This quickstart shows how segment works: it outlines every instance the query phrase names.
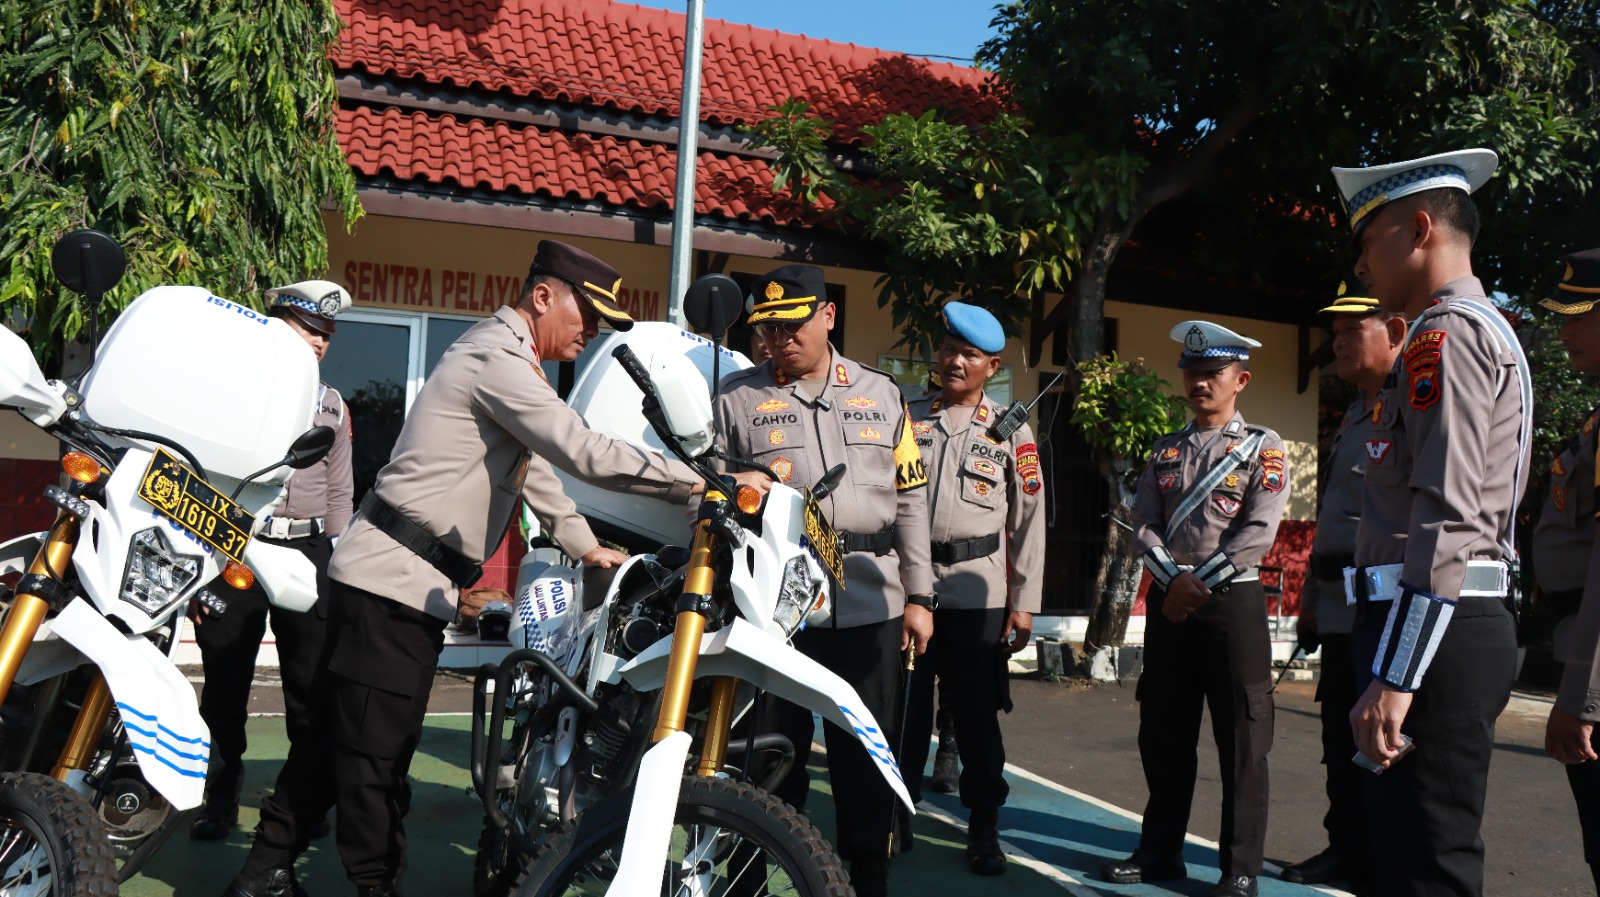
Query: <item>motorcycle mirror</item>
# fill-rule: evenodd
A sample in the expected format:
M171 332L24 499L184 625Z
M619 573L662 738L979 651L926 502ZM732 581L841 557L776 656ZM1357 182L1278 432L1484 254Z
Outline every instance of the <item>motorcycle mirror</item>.
M695 331L713 335L714 341L720 342L723 335L735 322L743 309L744 302L741 289L731 277L720 273L710 273L697 278L686 291L683 302L683 313Z
M820 501L834 490L841 481L846 470L846 465L841 463L827 471L812 490L813 499Z
M120 281L126 269L126 258L123 250L117 242L104 233L88 228L68 233L59 238L53 249L51 261L54 274L64 286L85 296L97 305L108 291Z
M295 440L285 457L283 464L297 470L308 468L327 455L334 443L336 434L331 427L320 425L308 430Z

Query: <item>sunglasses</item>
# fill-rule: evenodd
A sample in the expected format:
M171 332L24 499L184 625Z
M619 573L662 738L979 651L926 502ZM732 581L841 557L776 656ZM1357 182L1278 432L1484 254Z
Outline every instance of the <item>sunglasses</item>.
M755 325L756 332L766 339L773 339L782 336L793 338L808 322L765 322Z

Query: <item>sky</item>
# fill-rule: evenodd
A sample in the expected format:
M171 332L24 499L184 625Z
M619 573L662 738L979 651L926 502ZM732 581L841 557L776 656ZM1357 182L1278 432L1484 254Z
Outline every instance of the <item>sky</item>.
M997 0L780 0L704 0L705 17L832 40L925 56L954 57L950 61L969 65L978 46L993 33L989 26ZM687 10L687 0L628 0L644 6L666 9L682 13Z

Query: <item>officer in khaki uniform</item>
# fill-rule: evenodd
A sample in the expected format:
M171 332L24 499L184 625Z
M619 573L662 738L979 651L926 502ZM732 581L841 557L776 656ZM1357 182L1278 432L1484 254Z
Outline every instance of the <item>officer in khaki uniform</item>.
M1207 321L1185 321L1170 332L1184 346L1179 362L1195 421L1157 441L1139 483L1133 514L1134 534L1154 583L1148 592L1145 667L1135 694L1140 705L1139 749L1149 793L1138 850L1131 858L1103 865L1104 878L1119 883L1187 878L1182 852L1197 773L1196 749L1203 705L1210 708L1223 782L1220 878L1213 897L1254 897L1262 867L1268 803L1267 755L1272 743L1273 711L1265 598L1256 567L1272 544L1290 491L1288 461L1281 439L1272 430L1246 423L1236 409L1237 395L1249 384L1248 352L1261 344Z
M1363 776L1369 847L1379 894L1481 895L1484 848L1480 832L1496 718L1507 703L1515 671L1515 626L1507 603L1514 541L1514 511L1526 482L1532 401L1527 362L1515 335L1471 272L1471 250L1480 222L1469 194L1488 180L1496 164L1495 153L1481 148L1370 168L1333 169L1361 251L1355 271L1384 308L1412 320L1403 349L1381 390L1373 412L1361 516L1347 592L1359 603L1353 637L1361 695L1350 716L1357 746L1384 774ZM1416 757L1405 754L1411 738Z
M318 690L313 683L328 618L328 564L333 545L352 515L351 427L347 409L338 391L323 383L317 397L313 425L330 427L337 433L332 447L319 463L293 473L284 486L284 496L271 516L263 520L255 538L300 550L316 567L319 600L304 614L273 608L259 584L243 591L227 591L227 613L217 616L198 610L193 614L196 642L201 651L204 674L200 711L211 733L214 747L206 781L206 803L189 830L195 840L219 840L236 826L246 740L245 729L258 649L270 617L275 639L285 707L285 726L291 743L323 738L327 722L317 706ZM330 281L306 281L267 291L268 313L281 319L303 337L321 362L336 331L335 316L352 305L348 292Z
M1589 413L1578 432L1550 466L1550 484L1533 538L1532 555L1542 601L1562 617L1555 630L1555 657L1566 664L1561 688L1547 723L1546 750L1564 765L1578 811L1586 862L1600 891L1600 756L1595 751L1594 724L1600 717L1591 683L1596 642L1600 642L1599 616L1578 611L1600 606L1600 589L1592 599L1585 596L1585 582L1592 570L1600 566L1595 559L1597 456L1600 451L1600 408ZM1570 254L1562 259L1563 274L1554 295L1539 304L1563 316L1560 335L1575 369L1586 374L1600 373L1600 257L1599 249Z
M926 476L904 400L893 378L835 353L827 341L835 315L820 268L785 265L752 282L749 319L767 342L773 358L723 379L718 391L719 446L727 452L759 462L796 489L813 485L835 464L847 464L845 480L821 502L826 515L843 537L844 588L836 592L833 619L795 634L793 645L849 682L883 728L887 744L898 744L903 701L901 652L912 645L921 654L933 630L933 595ZM849 863L852 883L862 897L887 893L886 855L891 813L898 819L895 850L909 847L908 818L855 736L828 723L824 728L838 823L838 850ZM793 769L775 791L780 798L803 811L808 789L806 759L814 730L810 711L776 700L765 717L767 727L788 737L797 750Z
M469 329L447 351L415 400L394 449L333 555L328 665L334 748L323 756L292 751L263 810L252 851L228 892L229 897L287 897L296 891L291 862L304 847L307 830L337 799L337 842L346 872L362 897L396 896L405 864L403 819L410 803L406 773L418 742L445 626L455 617L459 590L475 582L482 562L503 538L519 499L526 500L567 554L590 566L616 566L624 557L598 543L560 487L551 465L605 488L682 502L704 486L685 465L593 432L541 376L540 360L572 360L596 334L601 318L620 330L633 326L614 298L621 278L601 260L565 243L542 241L519 301ZM763 489L766 477L740 473L740 481Z
M929 473L935 583L938 599L933 640L913 679L910 717L902 766L912 797L919 800L934 718L934 684L936 675L945 694L941 708L951 713L963 766L959 789L961 801L969 810L968 863L977 874L1000 875L1007 861L998 843L998 813L1010 791L1003 775L1005 754L997 713L1010 711L1008 657L1029 642L1033 614L1040 609L1044 557L1043 484L1036 441L1026 423L1002 441L991 430L1006 409L991 402L983 384L999 369L1006 334L988 310L953 301L942 310L947 330L938 354L942 391L911 402L912 427Z
M1348 602L1343 583L1343 569L1353 566L1356 531L1359 523L1373 407L1380 389L1403 344L1406 326L1402 317L1383 311L1377 299L1366 296L1359 280L1352 276L1340 283L1336 302L1320 312L1332 315L1333 347L1339 377L1358 386L1360 392L1345 413L1323 468L1316 530L1297 628L1300 643L1308 652L1321 648L1321 671L1316 692L1322 723L1322 742L1329 807L1324 819L1329 848L1302 862L1284 868L1282 877L1287 881L1312 884L1340 881L1362 894L1370 886L1371 874L1366 848L1366 819L1361 803L1362 771L1350 761L1356 750L1348 717L1358 695L1350 641L1356 607Z

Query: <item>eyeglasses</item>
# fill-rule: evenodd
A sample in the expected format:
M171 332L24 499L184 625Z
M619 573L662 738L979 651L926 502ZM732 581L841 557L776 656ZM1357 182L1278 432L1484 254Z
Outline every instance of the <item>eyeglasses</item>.
M774 339L784 336L791 338L795 337L808 322L765 322L755 325L757 333L765 339Z

